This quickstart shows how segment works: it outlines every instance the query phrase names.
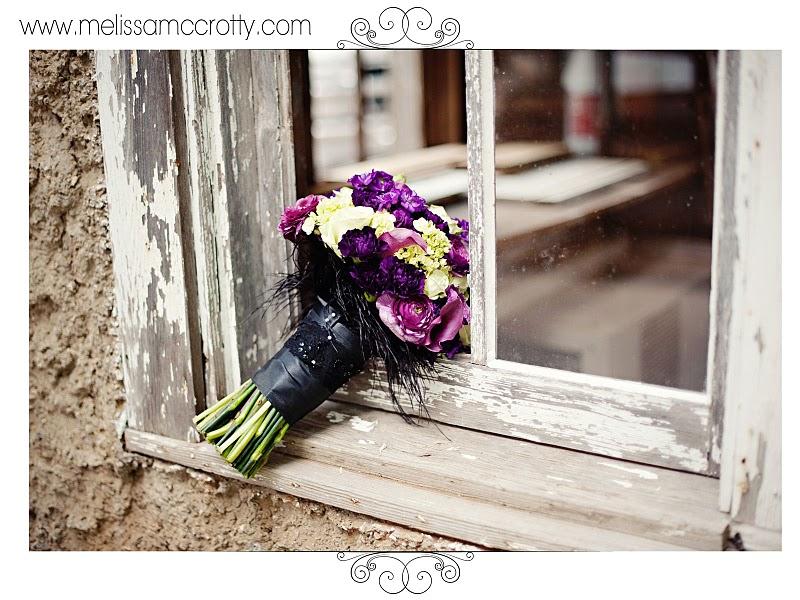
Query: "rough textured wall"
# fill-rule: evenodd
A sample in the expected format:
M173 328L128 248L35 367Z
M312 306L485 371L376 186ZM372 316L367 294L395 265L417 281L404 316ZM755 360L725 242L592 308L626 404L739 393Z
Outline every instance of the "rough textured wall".
M432 549L461 549L463 545L330 507L127 453L118 438L117 421L125 403L114 328L112 260L107 228L106 204L92 53L49 51L30 53L30 266L29 315L30 369L29 542L30 549Z

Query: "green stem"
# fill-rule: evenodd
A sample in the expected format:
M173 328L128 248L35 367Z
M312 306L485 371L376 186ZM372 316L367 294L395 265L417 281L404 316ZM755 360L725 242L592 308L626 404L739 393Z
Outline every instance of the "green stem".
M261 424L263 416L254 422L238 440L229 453L224 455L227 461L230 463L234 462L255 435L258 428Z
M250 380L247 380L242 386L207 409L196 416L193 420L194 423L198 423L208 416L215 413L223 408L232 400L242 392L245 388L249 389L254 386Z
M264 399L264 404L260 407L256 413L247 419L244 424L240 425L232 436L225 441L223 445L219 448L220 452L225 451L228 447L239 439L243 435L253 428L253 425L257 420L260 424L260 420L268 410L272 408L270 403ZM260 402L263 396L257 401Z
M254 386L248 385L242 387L237 394L232 397L226 402L224 407L210 414L202 420L196 426L198 432L203 433L215 430L228 422L245 399L252 390Z

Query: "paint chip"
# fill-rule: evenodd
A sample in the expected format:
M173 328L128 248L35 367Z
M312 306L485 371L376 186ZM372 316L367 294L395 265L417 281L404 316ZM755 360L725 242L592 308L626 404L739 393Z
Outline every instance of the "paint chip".
M326 416L329 422L336 424L344 422L349 416L349 415L335 411L329 411Z
M613 468L622 471L636 475L642 478L651 480L658 479L657 473L640 468L625 467L615 463L609 462L604 462L600 461L599 464Z
M358 431L369 433L373 430L377 422L369 421L362 419L357 416L353 416L355 417L350 418L350 423L352 428Z

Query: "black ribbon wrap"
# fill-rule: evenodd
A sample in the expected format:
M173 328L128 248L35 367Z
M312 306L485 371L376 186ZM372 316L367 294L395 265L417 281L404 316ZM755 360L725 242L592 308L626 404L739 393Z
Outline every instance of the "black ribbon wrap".
M355 374L362 370L366 359L359 336L347 325L344 315L332 304L318 298L310 310L284 345L252 378L253 383L291 426L317 407Z

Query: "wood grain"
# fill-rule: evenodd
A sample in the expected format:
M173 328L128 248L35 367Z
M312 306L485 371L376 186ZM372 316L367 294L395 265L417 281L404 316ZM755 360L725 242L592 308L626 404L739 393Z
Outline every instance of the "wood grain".
M717 290L716 300L730 303L728 329L721 337L728 345L718 346L715 364L725 365L725 373L715 372L716 377L724 376L724 413L720 466L721 508L729 511L736 521L779 532L782 527L781 440L781 52L773 51L741 51L737 64L728 64L738 71L735 113L728 115L736 121L734 191L717 199L733 203L720 207L721 228L731 234L716 257L719 263L733 261L729 288Z
M495 281L495 207L494 203L495 175L494 152L494 88L493 55L491 50L466 50L465 54L467 117L467 150L469 214L470 228L470 267L471 349L473 363L484 364L494 356L495 338L495 312L494 307Z
M634 461L701 473L707 470L706 450L708 418L708 404L704 394L544 368L494 361L488 366L472 365L468 357L438 362L438 376L426 385L426 401L431 417L437 422ZM383 383L385 376L377 367L355 377L332 396L335 400L391 410L391 399Z
M97 51L98 100L109 208L109 225L114 257L116 307L123 353L122 362L127 401L127 418L130 426L182 440L196 440L191 420L196 410L196 396L202 393L202 378L198 372L192 337L195 315L189 304L193 262L185 256L187 241L181 217L179 191L181 185L175 132L182 127L183 112L176 111L170 95L166 93L173 85L169 53L160 51Z
M277 51L182 51L182 58L187 120L193 124L188 132L189 162L192 216L195 223L194 243L197 254L201 321L208 393L205 401L213 402L247 377L278 349L282 337L281 316L261 309L275 275L291 268L288 245L277 232L277 223L284 206L296 200L287 52Z
M329 404L324 405L286 438L286 445L252 481L252 483L379 518L490 547L505 549L587 550L656 549L720 549L726 520L715 508L716 485L712 479L648 467L449 428L443 430L450 442L433 428L412 428L394 414ZM237 479L238 475L206 444L180 443L149 434L127 430L126 449Z

